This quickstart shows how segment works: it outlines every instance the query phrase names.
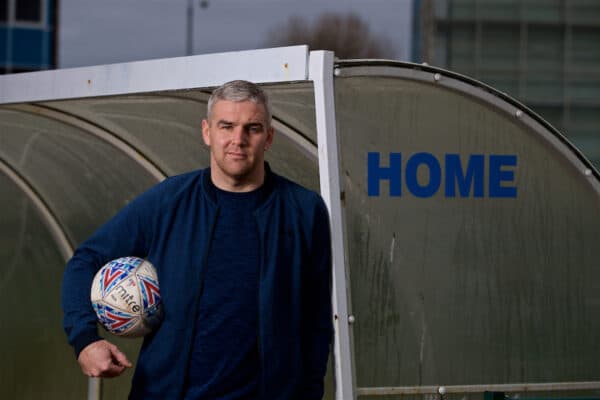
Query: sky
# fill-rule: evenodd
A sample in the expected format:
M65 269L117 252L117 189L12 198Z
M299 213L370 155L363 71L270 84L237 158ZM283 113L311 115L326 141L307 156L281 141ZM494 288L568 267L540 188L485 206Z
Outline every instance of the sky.
M186 20L188 0L60 0L59 21L59 68L66 68L182 56L186 56ZM324 12L351 13L359 15L375 35L386 37L392 45L390 54L396 59L410 62L412 0L205 0L209 6L201 9L199 0L194 0L194 23L193 54L204 54L254 49L269 47L269 34L292 16L299 16L311 22Z

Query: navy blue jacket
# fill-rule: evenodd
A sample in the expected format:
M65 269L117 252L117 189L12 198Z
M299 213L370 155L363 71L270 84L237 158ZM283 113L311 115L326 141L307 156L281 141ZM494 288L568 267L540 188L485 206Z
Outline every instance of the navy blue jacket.
M93 276L102 265L116 257L135 256L147 258L157 269L164 310L164 318L160 328L145 337L134 374L130 399L181 399L193 336L194 318L197 314L207 255L215 221L219 214L219 206L215 202L214 187L210 182L210 170L206 169L168 178L131 202L76 250L65 271L63 281L64 329L77 355L85 346L98 339L96 318L90 302L89 293ZM323 394L323 383L332 335L331 292L331 248L327 209L319 195L271 172L267 165L264 197L255 213L260 239L260 282L258 290L258 337L261 379L261 399L269 400L284 399L320 399Z

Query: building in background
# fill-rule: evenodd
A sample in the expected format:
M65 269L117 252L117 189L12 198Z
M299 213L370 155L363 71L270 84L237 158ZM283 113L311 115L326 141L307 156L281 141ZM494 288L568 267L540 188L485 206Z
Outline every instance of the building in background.
M413 43L413 61L425 62L470 76L506 93L524 103L558 129L583 151L596 167L600 169L600 1L596 0L415 0L415 33Z
M57 62L57 32L58 0L0 0L0 74L52 69L56 68Z

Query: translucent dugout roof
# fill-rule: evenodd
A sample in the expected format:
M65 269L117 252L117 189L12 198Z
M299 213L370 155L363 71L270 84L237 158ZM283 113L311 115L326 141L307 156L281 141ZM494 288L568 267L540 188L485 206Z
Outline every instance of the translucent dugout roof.
M469 78L431 67L379 60L339 61L329 52L309 52L306 46L291 47L5 76L0 76L0 182L2 223L0 249L8 263L0 269L3 315L12 315L9 329L3 331L5 367L0 370L0 398L81 398L89 386L77 368L60 327L60 282L65 262L73 248L134 197L165 177L208 166L209 154L201 139L200 125L212 87L233 79L249 79L262 85L271 98L277 138L267 158L275 171L321 193L330 209L333 236L336 342L328 376L326 398L373 398L437 393L441 385L452 396L480 398L489 387L516 393L549 389L595 394L600 390L598 362L600 322L595 317L600 311L600 248L594 243L600 235L599 176L583 155L545 121L511 98ZM129 389L130 376L104 382L104 397L124 398ZM44 374L26 368L23 360L35 359L39 365L59 365ZM140 342L121 340L119 345L135 355ZM17 293L32 293L28 302L16 302ZM88 399L102 396L92 381Z

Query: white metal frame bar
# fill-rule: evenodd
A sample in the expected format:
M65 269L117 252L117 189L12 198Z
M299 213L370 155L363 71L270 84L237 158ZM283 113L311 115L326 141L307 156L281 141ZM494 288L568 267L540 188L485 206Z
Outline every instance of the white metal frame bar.
M357 388L357 392L359 396L378 396L401 395L445 394L481 393L488 391L508 392L515 393L555 391L594 390L600 389L600 381L580 382L535 383L494 384L474 385L429 386L384 387Z
M213 87L235 79L244 79L257 83L270 83L296 81L306 81L308 74L307 68L308 50L307 46L293 46L278 48L202 55L87 67L49 71L43 71L0 76L0 104L66 99L187 89Z
M330 215L332 238L333 272L333 288L332 301L334 316L335 337L334 348L336 390L335 397L338 400L356 399L354 379L353 357L349 315L348 310L348 294L346 266L345 233L341 199L342 191L340 183L340 159L338 153L338 141L336 127L334 81L334 53L329 51L312 51L309 57L309 78L314 82L315 107L321 194L328 207Z

